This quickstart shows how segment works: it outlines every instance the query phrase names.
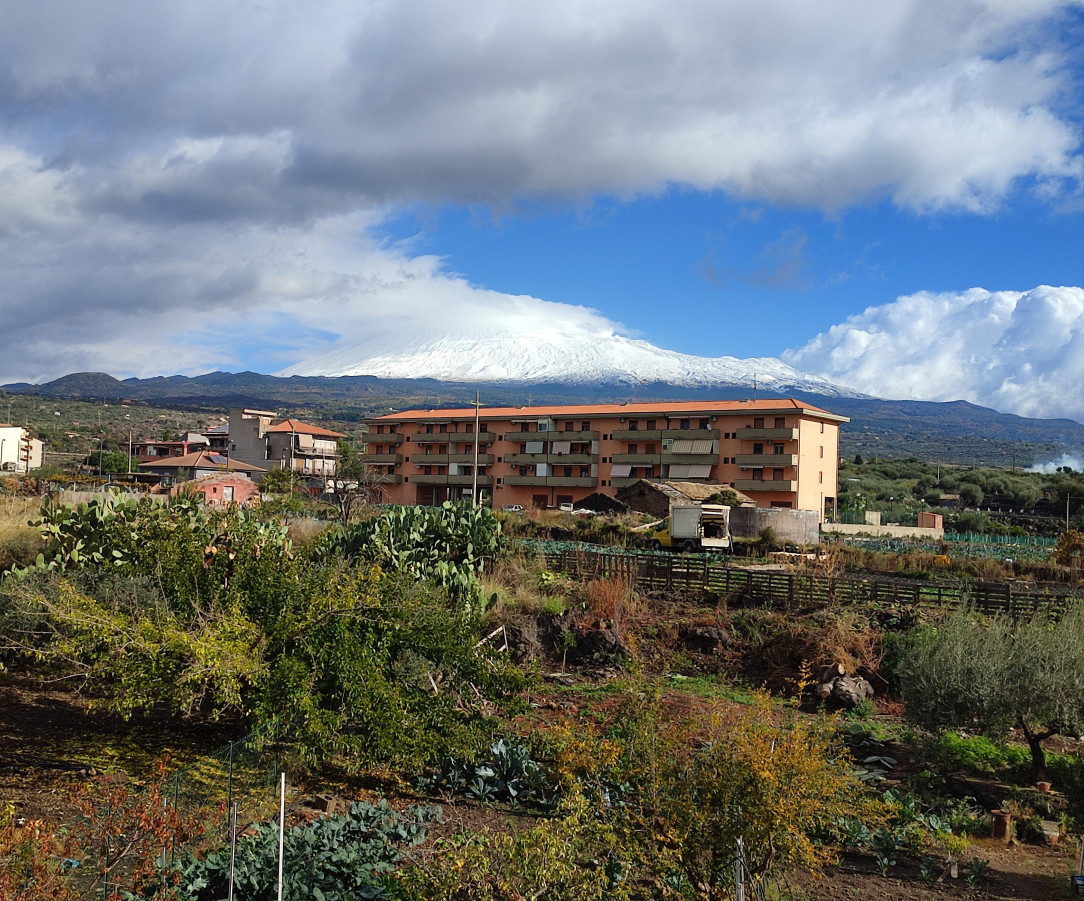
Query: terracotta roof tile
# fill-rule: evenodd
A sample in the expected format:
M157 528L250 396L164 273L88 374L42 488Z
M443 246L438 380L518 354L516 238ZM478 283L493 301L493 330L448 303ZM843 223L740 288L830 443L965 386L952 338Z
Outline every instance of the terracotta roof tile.
M199 468L214 469L221 467L226 467L228 471L257 472L266 472L263 468L234 459L229 458L216 452L206 451L198 451L181 456L171 457L140 463L140 468L151 469L160 469L165 468L178 469L182 468L193 469ZM223 462L213 459L220 458Z
M345 438L343 434L292 419L287 419L268 428L266 431L276 433L291 433L310 434L315 436L339 438Z
M761 400L691 401L615 404L509 407L483 407L480 414L481 419L507 419L541 417L568 418L572 419L595 416L664 415L707 413L765 413L801 411L824 415L840 422L848 419L791 398ZM474 419L474 407L431 410L408 410L400 413L374 417L367 421L425 421L469 418Z

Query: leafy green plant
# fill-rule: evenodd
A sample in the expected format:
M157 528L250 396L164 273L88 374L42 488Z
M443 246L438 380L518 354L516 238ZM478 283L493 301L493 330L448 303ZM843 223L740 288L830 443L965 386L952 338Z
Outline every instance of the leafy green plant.
M354 801L347 814L317 819L285 831L283 847L284 898L294 901L311 898L320 901L350 901L354 899L381 899L389 897L387 889L404 850L425 841L429 826L442 818L440 808L413 806L404 812L394 810L383 800L376 805ZM278 861L278 826L274 822L256 825L254 833L237 843L233 897L239 901L262 901L275 896ZM226 897L231 853L228 847L211 852L202 858L189 857L180 863L177 896L182 901Z
M937 856L929 854L923 854L920 859L919 870L921 880L928 882L932 882L938 879L944 872L945 868L943 863Z
M974 886L979 880L985 877L990 867L990 860L974 857L969 860L964 868L965 878L968 886Z
M897 864L896 856L899 846L898 836L893 831L886 829L880 829L872 836L871 847L875 856L875 860L882 876L886 876L889 869Z
M532 759L530 750L522 744L513 745L500 738L489 747L488 752L477 761L469 762L448 756L437 774L419 780L422 788L446 791L451 794L462 794L481 801L545 807L552 805L553 788L549 779L540 765Z

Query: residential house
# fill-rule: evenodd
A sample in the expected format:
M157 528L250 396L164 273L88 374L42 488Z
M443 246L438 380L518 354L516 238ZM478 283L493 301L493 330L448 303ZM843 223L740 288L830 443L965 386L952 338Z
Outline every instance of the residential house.
M213 509L223 509L233 504L241 506L254 506L260 503L260 488L246 473L238 472L222 472L204 476L175 485L169 494L176 495L182 493L201 496L205 507Z
M290 469L302 475L318 479L334 476L338 459L338 439L346 437L340 433L292 419L287 419L276 422L274 414L264 411L245 409L232 409L230 413L228 432L229 457L268 469L275 468Z
M44 443L31 435L27 429L6 423L0 423L0 471L26 473L41 467L43 463Z
M244 474L251 479L258 479L267 469L219 454L206 451L197 451L185 455L151 460L139 464L140 471L157 475L162 479L162 484L171 485L179 482L227 472Z

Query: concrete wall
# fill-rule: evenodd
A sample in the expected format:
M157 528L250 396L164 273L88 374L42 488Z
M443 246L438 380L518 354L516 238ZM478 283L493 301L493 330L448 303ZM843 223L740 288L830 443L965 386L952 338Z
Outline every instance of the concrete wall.
M915 526L891 525L876 525L829 523L823 523L820 530L822 534L857 535L863 535L876 537L919 538L943 539L945 531L941 528L926 528Z
M819 525L820 516L817 511L776 508L746 507L732 507L730 517L731 534L736 538L755 538L765 527L771 527L780 541L809 545L818 544L820 540Z

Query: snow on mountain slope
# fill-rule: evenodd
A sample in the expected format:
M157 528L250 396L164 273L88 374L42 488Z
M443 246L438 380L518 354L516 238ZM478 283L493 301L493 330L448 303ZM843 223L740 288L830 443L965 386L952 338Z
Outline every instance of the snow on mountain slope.
M466 336L410 337L392 350L384 338L350 345L287 368L276 375L323 376L369 375L385 378L431 378L443 381L501 381L642 384L656 382L692 387L723 384L752 385L754 379L767 390L784 388L829 395L862 396L820 377L801 372L775 358L696 357L659 348L646 342L613 334L593 334L557 327L530 334L508 334L484 337Z

